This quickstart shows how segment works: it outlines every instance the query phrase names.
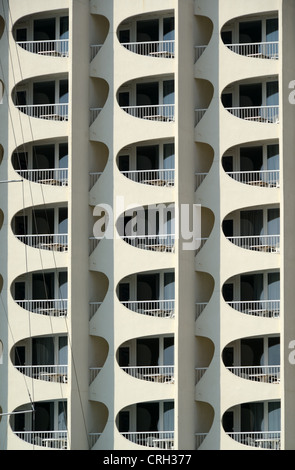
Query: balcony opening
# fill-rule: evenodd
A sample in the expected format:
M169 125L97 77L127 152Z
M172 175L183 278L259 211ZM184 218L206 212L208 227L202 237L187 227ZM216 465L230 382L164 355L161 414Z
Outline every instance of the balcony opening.
M278 188L280 185L279 177L280 173L280 167L279 162L280 158L279 151L279 144L275 143L259 145L255 144L247 146L235 147L227 151L222 160L224 170L233 179L238 182L262 188Z
M34 16L26 17L17 22L14 29L14 36L18 45L27 51L41 55L51 56L68 57L69 21L68 16L61 14L60 16L48 18L34 18Z
M144 17L136 18L131 18L127 21L121 24L118 30L118 37L121 44L129 50L135 53L152 57L170 58L174 58L174 51L175 29L173 12L169 15L166 13L158 17L146 19Z
M271 16L259 19L245 18L237 19L226 24L223 28L221 34L222 39L229 49L238 54L253 58L268 59L278 59L278 49L279 33L278 18Z
M276 271L271 272L251 273L233 277L224 284L222 289L224 300L233 308L242 313L269 318L275 318L280 316L280 273Z
M35 248L64 252L68 250L68 211L67 207L48 207L39 209L30 208L23 210L14 217L12 226L14 233L20 241Z
M175 100L174 79L163 79L156 82L148 81L138 83L132 82L121 87L118 94L118 102L120 107L127 113L139 118L160 121L174 121L174 106Z
M55 186L67 186L68 182L68 144L65 142L58 143L46 144L48 143L33 145L27 143L26 148L19 147L12 155L12 164L14 168L20 176L33 182Z
M67 336L61 336L35 337L21 341L13 348L12 359L14 365L19 371L25 375L35 379L48 381L50 382L67 383L68 377L68 345Z
M236 211L228 216L226 218L223 222L223 230L227 239L239 247L256 251L271 253L280 253L280 211L279 207L271 207L273 208L250 209L248 210Z
M255 82L241 83L233 84L224 90L221 97L222 103L226 110L235 116L250 121L269 123L279 123L279 85L275 76L272 80Z
M127 439L136 444L149 447L154 447L162 449L174 449L174 401L161 401L159 402L151 402L139 403L126 408L119 413L117 420L117 425L120 433Z
M23 406L17 409L17 414L12 415L11 422L11 426L14 433L21 439L30 444L60 450L67 449L67 402L63 400L36 402L34 402L34 413L26 413L30 406Z
M175 288L174 271L162 271L157 273L144 273L131 276L126 278L119 283L117 293L118 293L119 301L126 307L135 312L156 317L169 318L174 318Z
M68 82L67 78L58 78L54 80L46 80L38 82L33 82L26 84L19 84L15 89L13 94L16 107L21 111L31 117L61 121L65 121L68 120Z
M158 337L147 337L135 339L127 342L119 348L118 355L118 362L120 367L132 377L144 380L160 383L174 383L174 338L171 336L162 336Z
M226 433L233 439L241 444L262 449L275 450L279 450L281 446L281 406L279 401L275 401L254 402L244 403L235 406L224 414L223 419L223 426Z
M261 337L244 338L233 342L224 349L222 355L225 367L232 373L241 378L258 382L273 384L280 384L280 336L265 336Z
M170 205L162 204L141 208L135 208L124 213L118 220L118 231L122 239L127 243L135 247L147 250L161 252L174 252L175 236L175 211L174 204Z
M68 284L67 279L67 271L63 270L58 270L55 272L45 270L47 271L29 273L25 275L18 277L13 284L12 289L12 294L14 299L19 306L33 313L49 316L63 317L67 315Z
M174 186L175 160L174 142L165 143L149 144L134 146L122 150L118 156L118 166L123 175L135 182L155 186Z

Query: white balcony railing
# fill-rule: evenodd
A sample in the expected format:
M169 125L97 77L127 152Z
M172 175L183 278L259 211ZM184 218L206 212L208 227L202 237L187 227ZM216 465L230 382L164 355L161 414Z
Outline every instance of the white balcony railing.
M159 58L174 58L175 54L175 40L166 40L164 41L155 41L137 42L121 43L125 48L134 53L147 56Z
M46 316L63 317L67 315L68 303L67 299L47 299L45 300L16 300L16 303L21 307L33 313L44 315Z
M273 106L262 106L240 107L235 107L225 108L227 111L236 117L244 120L263 123L279 123L279 105Z
M49 448L63 450L67 449L67 430L61 431L30 431L14 432L19 438L30 444Z
M89 448L91 449L96 443L100 437L102 433L97 433L93 432L88 434L89 442Z
M197 45L199 46L195 46L195 61L197 61L201 56L207 47L207 45Z
M196 189L198 189L198 188L201 184L208 174L208 172L203 172L205 173L195 173L196 179Z
M89 370L89 384L91 384L95 379L99 373L102 369L102 367L90 367Z
M260 366L235 366L227 367L227 369L235 375L241 378L247 379L253 381L267 383L272 384L276 384L280 383L280 365L262 365Z
M208 433L195 433L196 443L196 449L200 449L199 448L205 439L207 437Z
M228 240L237 246L243 248L247 249L261 252L274 253L280 253L280 235L258 235L256 236L241 236L227 237Z
M237 54L253 58L268 59L279 59L279 43L276 41L272 42L249 43L231 44L225 44L229 49Z
M32 182L44 184L48 184L54 186L68 186L68 168L53 168L51 169L38 169L20 170L16 170L21 177L26 179Z
M263 449L275 450L279 450L281 446L281 431L261 431L259 432L235 432L227 433L227 435L239 443L246 445Z
M146 315L151 316L162 318L173 318L175 314L174 312L175 306L175 300L148 300L144 301L122 301L123 305L134 312Z
M60 121L68 121L68 103L58 103L56 104L49 104L27 105L16 105L17 109L27 115L31 117L36 118L47 120Z
M121 237L124 241L134 247L152 251L163 252L170 252L170 253L174 251L175 235L163 234L165 235L143 235L127 236Z
M93 252L98 245L99 243L103 238L103 236L99 237L89 237L89 255Z
M102 172L92 172L90 173L89 174L89 189L91 189L98 180L102 174Z
M197 125L200 121L206 112L207 110L207 108L202 108L204 109L195 109L195 125Z
M154 186L163 187L167 187L174 186L175 170L173 169L156 169L152 170L140 170L126 171L122 171L122 174L134 182L139 183L146 184Z
M101 302L90 302L89 305L90 313L89 311L90 318L88 319L91 319L97 311L101 305L103 303Z
M198 383L204 375L208 369L208 367L197 367L196 369L195 367L196 377L196 383Z
M168 450L174 448L174 431L152 431L148 432L125 432L120 434L124 437L133 443L139 445L149 447L164 449Z
M93 123L100 113L102 109L101 107L92 107L94 108L90 108L90 121L89 125L92 125Z
M280 186L279 181L280 170L259 170L257 171L243 171L227 172L228 175L236 181L242 183L254 186L269 188L277 188Z
M267 318L276 318L280 316L280 300L259 300L255 301L233 301L227 302L229 306L240 312L245 314Z
M120 108L130 115L134 117L154 121L171 122L175 120L175 104L159 104L157 105L152 105L132 106L128 106Z
M59 57L69 57L69 40L62 39L60 40L52 40L30 41L18 41L17 44L24 49L29 52L41 55Z
M197 319L201 314L205 308L208 304L208 302L196 302L196 314L195 318Z
M90 48L90 60L91 62L100 50L102 48L102 44L96 44L98 45L94 44L96 45L91 45Z
M40 234L35 235L34 233L29 235L16 235L17 238L22 242L31 247L36 248L53 251L63 252L68 251L68 234Z
M42 380L52 382L63 383L67 383L68 379L68 365L31 365L29 366L15 366L18 371L27 376L34 379Z
M164 366L134 366L122 367L122 371L123 370L130 375L135 378L153 382L162 383L174 383L174 365L170 366L166 365Z

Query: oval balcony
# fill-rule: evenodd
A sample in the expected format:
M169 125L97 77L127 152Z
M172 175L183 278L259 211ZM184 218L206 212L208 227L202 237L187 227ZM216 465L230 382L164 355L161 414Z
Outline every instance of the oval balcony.
M222 91L221 101L224 107L230 114L240 119L252 122L266 123L275 124L279 124L279 84L277 75L265 78L259 77L253 78L232 83Z
M67 402L63 400L54 400L50 401L45 401L24 405L14 410L16 414L12 423L12 431L16 436L32 446L37 446L54 450L66 450L68 446L67 421ZM35 430L35 419L38 423L39 430Z
M281 436L280 425L281 407L279 399L274 401L259 401L239 404L226 411L223 417L223 427L227 435L241 445L248 446L262 450L280 450L281 446Z
M21 177L35 183L51 185L52 186L64 187L68 185L68 144L66 139L60 140L54 140L50 139L45 141L34 142L28 143L24 146L20 146L13 152L11 161L14 169Z
M259 272L245 273L228 279L222 288L222 293L225 301L230 307L243 314L266 318L278 318L280 315L280 271L263 271Z
M163 122L174 122L175 118L175 102L174 77L172 76L165 78L158 77L152 79L147 77L142 83L135 80L124 84L121 86L118 92L118 102L121 109L131 116L141 119Z
M43 17L32 15L22 18L14 25L13 32L16 44L27 51L35 54L56 57L68 57L69 53L69 18L67 9L56 13L55 16L46 16L46 14L41 14Z
M64 207L40 206L26 209L17 213L12 220L12 228L15 235L21 242L31 247L46 250L61 252L68 252L68 212L66 204Z
M225 45L233 52L250 58L267 59L279 59L279 26L277 14L270 14L260 15L255 18L251 17L240 17L232 20L223 27L221 33L221 37Z
M148 206L132 209L127 211L118 218L117 226L119 235L125 242L134 247L146 250L161 252L174 252L175 240L175 209L174 204L160 204L158 205Z
M126 342L119 347L117 355L118 363L121 369L132 377L151 382L170 384L174 383L174 336L163 336L161 335L157 337L143 337L134 339Z
M49 78L41 77L36 81L31 80L27 82L21 82L17 84L13 91L13 100L16 107L19 111L30 117L46 120L61 121L68 121L69 108L68 107L68 78L66 74L63 74L59 76L54 75Z
M174 318L175 314L174 271L160 271L156 273L142 273L125 277L119 284L117 290L118 297L121 304L133 312L158 318Z
M154 13L153 17L144 15L129 18L119 25L118 32L118 39L122 46L133 53L150 57L161 58L175 58L175 27L174 12L167 11L162 13Z
M27 338L18 342L12 349L11 358L15 368L21 373L33 379L59 383L67 383L68 379L68 345L67 336L61 335L54 335L52 336L48 336Z
M275 206L264 207L262 206L233 212L226 217L223 222L223 232L228 241L241 248L249 250L267 253L280 253L280 207L273 205Z
M223 168L227 175L239 183L261 188L280 188L280 151L278 141L269 141L267 142L256 142L249 144L245 144L228 149L223 156L222 160Z
M119 412L117 420L118 429L121 435L132 443L141 446L157 448L167 450L174 448L174 402L170 400L168 401L150 402L138 403L125 408ZM124 414L128 409L130 422L126 423L123 418Z
M138 183L150 185L157 187L169 187L174 186L175 176L175 150L174 141L165 139L162 141L158 141L142 142L135 145L128 146L120 151L117 158L117 164L120 172L126 177L132 181Z
M41 315L56 317L66 317L68 309L67 278L67 271L63 270L59 270L56 272L48 270L41 272L37 271L20 276L15 280L12 286L12 295L16 303L22 308L30 312Z
M225 367L232 373L238 377L248 380L258 382L269 384L279 384L281 368L280 363L280 337L276 335L265 336L245 337L232 342L225 347L222 353L222 356Z

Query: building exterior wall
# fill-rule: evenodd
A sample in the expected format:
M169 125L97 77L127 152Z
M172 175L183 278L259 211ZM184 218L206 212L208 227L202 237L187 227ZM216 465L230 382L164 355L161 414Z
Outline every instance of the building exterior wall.
M180 450L254 449L244 437L256 438L256 447L265 441L284 449L294 449L292 438L294 424L292 342L295 337L292 309L293 251L293 122L294 106L290 100L290 82L295 79L292 53L294 8L292 0L235 1L231 0L141 0L63 0L22 2L12 0L2 2L0 9L4 27L0 42L1 78L4 84L3 102L0 107L2 159L0 165L0 225L0 247L0 340L3 345L3 358L0 352L0 442L4 449L39 449L53 441L64 442L64 435L46 435L39 444L16 432L17 412L30 411L30 404L67 402L67 449L142 450L149 444L137 435L144 429L135 429L140 420L137 404L174 404L173 448ZM119 224L124 211L172 203L177 210L175 245L173 250L157 251L135 247L121 238ZM33 338L66 336L68 341L67 380L60 382L36 379L18 371L14 363L15 346ZM26 208L56 207L67 203L68 213L67 250L37 248L21 242L13 232L15 215ZM41 184L20 176L12 165L13 153L29 145L65 141L69 143L68 185ZM39 315L23 308L15 300L14 282L20 277L34 273L58 272L67 269L67 315ZM280 314L271 319L262 314L246 314L232 307L223 294L225 285L248 274L261 273L265 275L280 272ZM229 347L240 348L242 340L280 337L279 379L274 383L246 379L231 372L224 362L224 353ZM141 380L125 372L119 362L119 355L126 344L131 358L139 339L174 337L174 379L168 383ZM224 158L233 148L279 143L279 167L280 183L272 186L240 183L224 171ZM174 185L141 184L125 176L119 168L119 157L139 146L174 142L175 151ZM136 275L160 273L174 271L174 315L157 317L155 313L140 314L125 306L118 296L120 283L129 281L129 289L135 289ZM230 219L237 228L243 210L280 208L280 246L277 250L246 249L232 242L224 233L224 221ZM221 40L227 24L236 31L240 21L278 17L279 31L278 59L235 53ZM15 27L28 19L54 17L69 17L68 54L32 53L15 43ZM279 118L273 122L255 117L240 119L222 105L223 94L229 91L236 100L240 84L264 83L270 80L279 83ZM166 15L175 17L175 51L166 57L153 52L147 55L131 52L119 42L119 30L129 29L134 35L136 20L162 18ZM32 83L68 80L68 119L33 117L18 109L14 101L15 87L21 85L32 94ZM175 89L174 118L138 118L123 110L119 103L119 92L129 92L130 105L135 107L136 84L160 82L173 79ZM280 429L268 429L265 434L243 428L241 419L243 405L278 403L281 411ZM201 248L185 249L193 214L200 223ZM106 219L107 236L95 241L101 214L107 208L111 209L110 219ZM129 435L118 429L123 411L129 412ZM233 411L233 434L225 429L224 420ZM186 222L186 207L190 208L190 227ZM98 178L94 184L89 184L89 174ZM167 435L164 446L172 446ZM90 370L95 372L95 378L89 379Z

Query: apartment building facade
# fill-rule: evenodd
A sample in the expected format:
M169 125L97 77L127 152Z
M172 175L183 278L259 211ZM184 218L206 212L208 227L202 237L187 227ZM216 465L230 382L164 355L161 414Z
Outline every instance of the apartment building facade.
M0 448L4 450L219 450L294 450L295 336L294 305L294 187L295 57L293 53L295 9L293 0L86 0L32 0L25 2L2 0L0 7L0 50L2 93L0 139Z

